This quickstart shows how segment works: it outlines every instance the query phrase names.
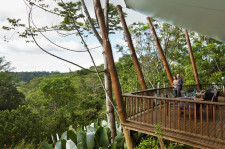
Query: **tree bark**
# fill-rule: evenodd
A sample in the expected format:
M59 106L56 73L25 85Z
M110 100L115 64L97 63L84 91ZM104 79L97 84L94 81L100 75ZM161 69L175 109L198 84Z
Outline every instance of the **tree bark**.
M105 85L106 93L105 91L106 99L106 114L109 127L111 131L111 136L112 140L110 141L114 142L113 141L116 136L116 128L115 117L113 105L110 103L113 101L112 92L112 87L110 75L108 70L108 66L107 62L103 45L103 43L102 39L94 26L93 22L92 21L85 3L84 0L81 0L82 5L84 9L84 11L91 26L92 30L94 33L99 42L102 46L103 47L103 51L104 67L104 73ZM108 12L109 0L106 0L105 3L105 12L106 24L108 24Z
M105 83L105 87L107 92L106 95L106 107L107 111L106 116L107 114L107 119L109 126L109 127L111 131L111 142L113 142L115 137L116 137L116 125L115 118L114 109L111 103L113 101L112 92L112 85L109 70L107 61L104 49L103 51L104 65L105 74L104 72ZM108 14L109 4L109 0L106 0L105 3L105 10L104 14L105 18L105 23L107 27L107 35L109 31L108 24Z
M100 29L102 35L103 43L105 50L106 57L108 64L110 74L112 81L113 91L114 89L117 104L119 116L121 123L121 124L126 123L126 119L127 117L125 109L125 105L123 101L122 94L121 86L119 80L118 75L116 70L112 52L111 44L110 43L107 32L107 28L105 24L104 18L104 14L103 14L101 5L100 0L94 0L95 10L99 21ZM133 147L133 143L129 134L129 130L123 127L123 129L126 141L128 148L132 149Z
M199 81L198 76L197 70L194 57L193 54L191 45L189 37L188 32L189 31L185 30L185 35L188 47L189 51L190 58L192 65L193 70L195 79L197 86L197 90L200 91Z
M170 71L169 66L166 59L161 46L158 38L153 25L152 24L152 23L149 17L147 17L148 22L153 35L158 48L159 53L160 55L165 69L170 83L171 85L172 87L173 85L173 79Z
M109 5L109 0L105 0L105 9L104 10L105 22L107 29L108 33L109 32L108 23L108 19Z
M85 3L84 0L81 0L81 3L84 9L84 11L88 20L88 22L89 22L93 32L94 32L95 35L101 45L103 45L102 40L102 39L98 33L95 27L94 28L94 23L92 21L89 13Z
M131 37L131 36L127 27L127 25L123 15L122 7L119 5L116 6L116 7L118 11L122 25L127 41L131 56L136 70L140 85L141 85L142 90L146 90L147 88L147 87L142 71L137 57L133 44Z

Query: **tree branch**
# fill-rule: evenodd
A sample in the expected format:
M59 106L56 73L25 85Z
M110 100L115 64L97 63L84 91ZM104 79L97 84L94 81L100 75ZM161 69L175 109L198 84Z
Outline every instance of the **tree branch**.
M103 42L102 39L94 26L94 25L91 19L90 15L88 11L85 3L84 0L81 0L81 3L84 9L84 11L87 17L89 23L90 23L92 30L94 33L100 44L103 46Z
M90 72L92 72L97 73L94 71L92 71L81 66L68 60L62 58L51 53L47 51L39 45L35 38L34 37L34 36L31 30L30 31L31 27L31 23L30 25L31 21L32 15L32 8L31 6L28 17L28 22L30 34L35 43L41 50L50 55L56 58L64 61L74 65Z
M97 75L104 90L107 94L108 94L108 93L105 87L101 78L98 70L92 55L85 41L84 40L84 39L79 30L76 24L76 22L74 18L72 18L73 23L75 28L78 33L78 34L80 37L84 45L84 46L87 50L87 52L88 52L91 59L93 63L95 69L97 73ZM113 101L111 99L108 101L110 101L118 116L118 112L115 106L114 105ZM67 12L70 14L71 16L71 10ZM63 0L60 1L63 3L64 3Z

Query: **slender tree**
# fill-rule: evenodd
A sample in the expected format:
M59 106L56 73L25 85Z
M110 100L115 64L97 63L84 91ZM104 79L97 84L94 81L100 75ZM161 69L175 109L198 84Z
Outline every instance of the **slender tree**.
M13 69L15 68L11 67L11 63L5 60L5 59L4 55L3 57L0 57L0 72L8 72L12 70Z
M105 54L105 51L103 50L102 54L103 54L104 64L104 75L105 85L106 103L106 111L107 119L111 133L112 141L113 141L116 135L116 125L115 121L114 108L112 102L113 102L112 91L112 87L110 75L108 70L108 66ZM85 3L84 0L81 0L82 5L84 9L84 11L91 26L91 28L94 34L98 40L102 47L104 49L102 39L97 31L96 27L95 27L93 22L91 18ZM105 22L107 26L107 32L109 32L109 28L108 26L109 22L108 18L109 8L110 10L109 6L113 7L111 6L113 5L109 5L109 0L106 0L105 3L105 9L104 13L105 17Z
M94 0L95 8L96 13L99 21L99 24L103 40L103 42L106 54L106 58L109 66L109 70L111 77L112 81L113 89L115 93L116 100L118 108L119 116L121 123L125 123L127 117L124 104L122 97L122 92L121 87L118 76L115 66L114 60L113 58L111 44L108 37L107 28L105 24L105 19L104 21L103 13L101 9L101 5L100 0ZM127 145L129 149L133 148L133 143L130 136L129 131L128 129L123 127L123 130Z

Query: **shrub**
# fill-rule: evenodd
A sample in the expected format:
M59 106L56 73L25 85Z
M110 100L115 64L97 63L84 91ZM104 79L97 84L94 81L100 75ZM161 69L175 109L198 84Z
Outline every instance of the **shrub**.
M8 110L0 111L0 146L1 149L5 143L8 146L14 145L23 140L31 142L31 141L35 144L37 144L47 136L48 132L46 128L45 124L46 123L41 120L41 116L37 113L33 112L31 108L23 105L24 106L20 106L16 109L11 111Z

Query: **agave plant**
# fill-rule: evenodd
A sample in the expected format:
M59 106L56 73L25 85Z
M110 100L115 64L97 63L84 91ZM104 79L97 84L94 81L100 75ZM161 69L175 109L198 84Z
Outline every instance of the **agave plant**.
M106 126L108 126L106 121L102 121L101 124L96 123L92 123L92 124L85 127L78 126L76 130L71 127L66 131L62 134L60 139L58 134L55 135L57 136L52 136L52 139L54 146L55 149L107 149L126 148L124 136L121 130L121 126L117 124L117 135L114 140L115 141L111 143L111 134L110 129ZM46 142L42 142L42 148L45 149L53 149L53 146L49 144Z

